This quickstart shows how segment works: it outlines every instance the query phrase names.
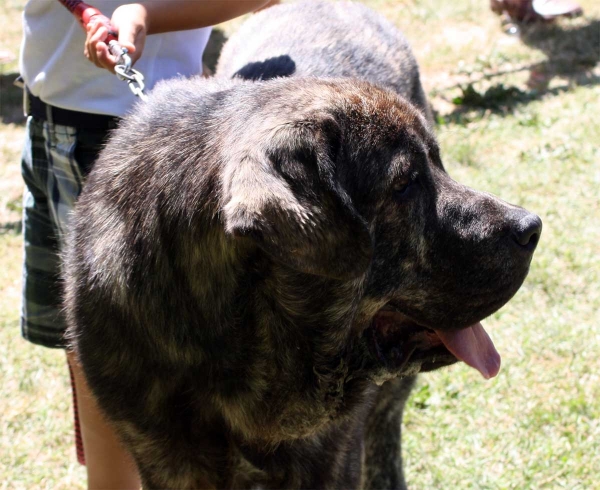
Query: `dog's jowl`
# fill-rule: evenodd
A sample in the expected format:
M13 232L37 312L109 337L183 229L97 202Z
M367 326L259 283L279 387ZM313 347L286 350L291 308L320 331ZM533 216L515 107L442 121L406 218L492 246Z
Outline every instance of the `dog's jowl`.
M231 43L244 42L244 31L261 47L261 32L275 47L275 24L290 15L298 26L309 24L278 51L237 53L241 66L221 64L221 79L174 80L159 86L116 131L92 171L74 215L74 229L65 258L66 307L72 340L95 396L136 460L145 488L356 488L360 486L402 487L398 440L380 448L377 433L392 433L383 414L397 421L413 375L462 360L489 378L498 372L500 358L480 322L507 302L524 281L542 228L538 216L453 181L446 172L430 124L414 58L396 30L368 9L352 4L326 8L317 3L278 6L256 15ZM290 72L267 81L247 81L239 78L279 56ZM347 71L368 41L379 43L371 52L377 71ZM348 17L384 38L354 36L355 46L343 34ZM321 73L308 47L321 46L320 59L331 72ZM402 67L385 62L395 48L404 61ZM396 86L386 81L398 76Z

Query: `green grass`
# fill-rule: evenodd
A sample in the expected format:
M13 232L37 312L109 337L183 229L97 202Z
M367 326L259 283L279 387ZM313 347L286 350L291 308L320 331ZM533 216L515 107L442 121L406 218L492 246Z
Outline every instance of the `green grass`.
M406 443L407 475L416 488L594 488L600 469L600 380L598 354L600 343L600 236L598 192L600 188L599 125L594 120L600 94L598 87L579 87L557 97L533 102L508 115L483 115L464 125L446 124L438 129L447 168L460 181L494 193L537 212L545 222L542 238L525 285L506 307L484 322L503 357L503 367L498 378L486 382L462 365L421 377L416 396L411 399L406 417Z
M0 342L2 354L0 358L0 377L2 381L0 391L0 489L60 488L67 489L84 487L84 472L77 466L72 438L72 417L70 405L70 397L64 352L29 345L19 338L18 309L20 294L20 270L22 237L11 230L0 235Z
M406 411L404 441L407 479L413 488L509 489L597 489L600 455L600 142L600 5L592 0L581 1L587 17L550 26L527 29L522 38L507 36L484 0L374 0L365 2L380 11L403 29L415 50L439 123L437 130L447 170L456 179L539 213L544 222L543 235L526 283L507 306L484 322L504 360L499 377L485 382L475 371L460 365L422 376ZM84 488L85 472L75 462L67 371L63 352L31 346L20 339L18 321L20 286L21 236L17 226L20 194L19 157L23 133L14 90L1 84L0 159L0 344L0 488ZM0 35L0 49L18 55L20 0L0 0L0 22L6 27ZM0 65L0 76L12 77L17 63L13 60ZM220 27L226 36L239 26L238 20ZM531 85L532 70L543 82Z

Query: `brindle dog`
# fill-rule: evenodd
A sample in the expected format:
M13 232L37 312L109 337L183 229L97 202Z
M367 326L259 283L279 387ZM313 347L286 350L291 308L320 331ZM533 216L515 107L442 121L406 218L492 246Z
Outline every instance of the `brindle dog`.
M65 255L65 303L72 342L99 403L134 456L145 488L348 488L403 485L398 463L366 459L365 445L373 445L369 453L396 460L398 446L375 448L380 439L369 436L388 429L384 414L398 415L390 392L405 396L410 386L391 381L462 360L491 377L499 370L499 358L479 321L505 304L523 283L542 227L538 216L453 181L444 170L438 146L423 112L391 90L359 79L325 79L294 77L261 82L234 80L176 80L156 87L147 104L139 105L114 134L92 171L73 217L73 229ZM329 17L322 29L311 25L315 43L349 11L315 6L305 9ZM357 6L358 24L375 32L385 22ZM406 86L421 92L416 65L407 74ZM286 6L256 16L256 22L277 18ZM305 62L288 53L297 68ZM335 48L323 54L338 59ZM404 59L413 59L404 43ZM377 395L382 383L388 393Z

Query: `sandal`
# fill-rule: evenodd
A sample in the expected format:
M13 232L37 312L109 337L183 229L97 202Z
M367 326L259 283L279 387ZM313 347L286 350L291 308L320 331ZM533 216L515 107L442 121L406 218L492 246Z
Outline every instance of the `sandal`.
M542 17L547 20L562 16L569 17L575 17L583 14L582 8L572 0L533 0L532 5L535 12Z
M580 6L572 0L490 0L490 7L492 11L499 15L507 15L513 22L529 23L539 21L550 21L562 16L571 17L581 15L583 12Z

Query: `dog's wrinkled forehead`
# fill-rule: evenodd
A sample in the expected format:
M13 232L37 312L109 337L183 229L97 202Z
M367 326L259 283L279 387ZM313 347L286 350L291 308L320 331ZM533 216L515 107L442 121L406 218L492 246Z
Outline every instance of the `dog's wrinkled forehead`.
M430 173L429 167L434 166L443 170L443 165L440 158L439 147L426 119L413 105L395 94L382 90L367 98L350 97L343 113L339 117L345 124L347 143L345 157L353 163L341 168L342 172L354 170L344 178L358 189L366 186L374 193L383 190L379 187L388 187L399 181L412 180L416 174Z
M423 172L426 167L433 165L442 168L437 144L426 119L416 107L392 91L358 80L282 79L263 83L260 87L265 96L247 99L252 110L244 125L235 129L235 139L241 143L225 151L235 153L241 148L268 154L277 154L281 146L303 150L307 155L311 151L332 156L337 180L354 198L367 194L383 196L382 191L393 185L395 180L408 178L411 172ZM239 160L243 157L232 155L231 160Z
M426 131L427 124L425 119L419 111L405 99L388 90L371 85L362 87L362 90L346 94L345 101L343 107L352 128L364 134L375 143L393 140L397 134L410 128L420 135Z
M352 128L369 142L375 145L383 145L404 144L415 149L426 149L431 146L436 146L435 139L423 114L412 104L402 97L390 91L369 85L362 93L353 94L346 99L347 105L345 109Z

